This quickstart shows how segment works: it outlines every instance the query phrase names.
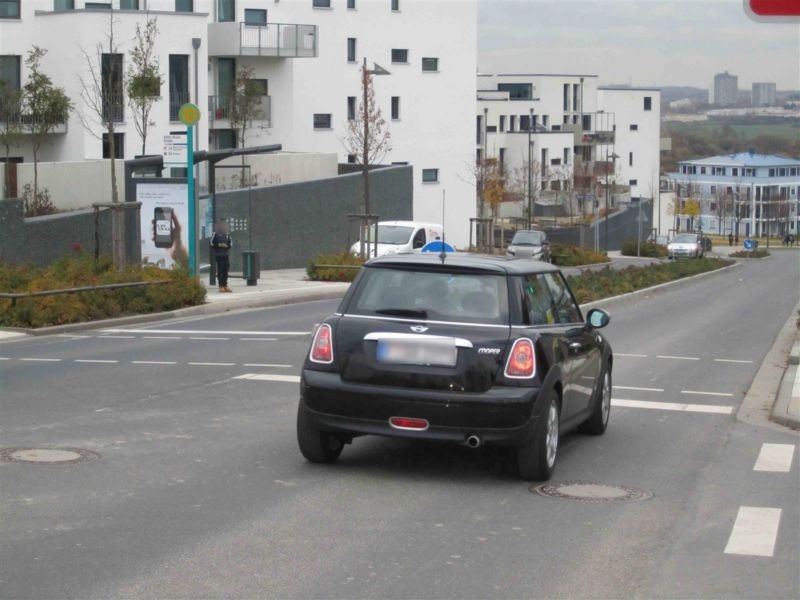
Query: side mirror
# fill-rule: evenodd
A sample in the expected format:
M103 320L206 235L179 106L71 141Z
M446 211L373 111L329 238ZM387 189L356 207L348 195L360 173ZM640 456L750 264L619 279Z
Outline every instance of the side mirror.
M597 329L605 327L610 321L610 317L609 313L602 309L594 308L589 311L587 315L587 322L592 328Z

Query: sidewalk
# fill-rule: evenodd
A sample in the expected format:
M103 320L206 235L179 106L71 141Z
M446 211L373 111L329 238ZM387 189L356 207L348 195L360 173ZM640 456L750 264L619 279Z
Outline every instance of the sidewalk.
M787 367L783 377L771 415L773 421L795 429L800 429L800 333L797 333L794 344L789 356Z
M308 281L304 269L282 269L261 272L261 276L256 286L248 286L245 280L235 277L229 278L228 285L233 293L220 293L218 287L209 285L208 273L201 274L200 280L206 288L207 295L206 299L207 303L227 307L248 307L259 301L281 296L293 295L297 297L297 301L301 301L307 296L313 297L318 292L323 290L334 291L342 296L350 284L344 283L336 283Z

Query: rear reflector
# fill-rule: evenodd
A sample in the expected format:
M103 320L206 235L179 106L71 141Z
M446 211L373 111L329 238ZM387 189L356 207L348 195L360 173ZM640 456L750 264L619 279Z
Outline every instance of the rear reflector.
M429 425L428 421L424 419L401 417L391 417L389 420L390 426L396 429L406 430L423 431L428 429Z
M533 344L531 340L527 338L520 338L515 341L508 358L505 370L505 376L514 379L529 379L534 377L535 373L535 358Z
M332 332L331 327L327 324L322 324L317 330L314 337L310 353L310 360L316 363L329 364L333 362Z

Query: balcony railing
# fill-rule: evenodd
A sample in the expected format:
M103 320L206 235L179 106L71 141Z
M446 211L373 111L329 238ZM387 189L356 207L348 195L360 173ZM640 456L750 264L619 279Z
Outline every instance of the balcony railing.
M108 94L103 97L103 106L102 104L103 118L105 121L122 122L124 121L124 98L122 94Z
M288 58L307 57L317 57L317 29L315 25L271 23L264 25L251 25L244 23L210 23L209 28L209 56L258 56Z
M178 114L182 106L190 101L190 96L188 92L170 92L169 101L170 121L175 122L179 121L179 117Z
M615 117L614 113L595 112L597 113L584 113L578 118L585 119L585 123L581 121L574 123L566 123L561 125L561 131L573 132L575 145L603 145L615 143Z
M16 124L16 128L21 134L30 133L34 127L42 123L41 119L30 114L26 114L21 105L9 106L4 106L0 105L0 122L11 124ZM68 113L65 112L58 120L56 127L52 129L51 133L55 134L66 133L68 118Z
M222 95L218 96L209 96L209 102L208 109L212 128L215 122L226 121L227 123L217 123L217 126L221 125L229 127L231 118L236 118L234 101L234 97L230 95ZM253 122L257 122L260 126L271 127L271 97L267 95L259 96L258 102L254 103L250 117Z

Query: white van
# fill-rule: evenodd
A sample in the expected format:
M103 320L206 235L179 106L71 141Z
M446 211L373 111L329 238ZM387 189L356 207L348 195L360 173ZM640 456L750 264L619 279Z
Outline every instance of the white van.
M378 233L376 254L374 241L370 240L369 247L364 251L371 257L413 252L419 252L424 246L430 242L442 239L443 229L440 224L414 222L409 221L382 221L377 224ZM351 247L351 253L358 255L360 251L360 240Z

